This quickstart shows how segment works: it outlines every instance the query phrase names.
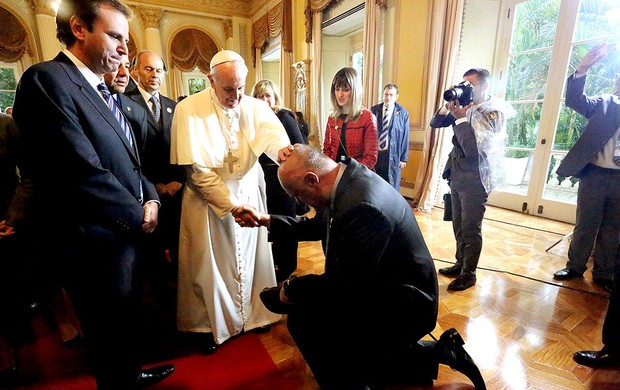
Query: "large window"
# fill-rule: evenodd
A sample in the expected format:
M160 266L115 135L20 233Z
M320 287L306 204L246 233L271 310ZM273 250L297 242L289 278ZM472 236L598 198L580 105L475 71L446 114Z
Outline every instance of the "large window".
M14 101L15 96L15 92L17 85L17 65L13 64L8 64L0 62L0 106L3 110L7 107L12 106Z
M575 205L579 179L557 176L556 171L562 160L584 130L588 120L564 105L565 81L575 70L583 56L594 46L601 43L608 43L615 48L617 43L620 47L620 1L594 0L505 0L503 29L498 46L498 72L507 76L503 80L506 100L515 108L517 115L508 121L506 157L506 185L500 189L501 194L489 199L491 204L570 221L575 215L560 205ZM591 95L613 92L615 74L620 68L620 52L616 51L602 60L588 72L586 94Z

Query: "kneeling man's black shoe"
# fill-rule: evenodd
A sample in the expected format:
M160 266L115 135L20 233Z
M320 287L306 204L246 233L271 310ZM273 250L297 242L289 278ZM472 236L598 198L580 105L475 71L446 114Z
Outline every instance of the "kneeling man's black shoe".
M448 365L453 369L462 373L468 377L474 385L477 390L486 390L486 386L483 378L478 368L470 356L463 347L464 341L462 337L455 328L451 328L442 334L436 345L439 355L439 362Z
M573 356L573 360L579 364L594 368L616 367L620 367L620 354L616 353L611 353L604 347L601 351L580 351L576 352Z
M136 382L137 388L146 387L157 383L163 380L170 375L175 371L175 366L171 364L162 365L147 369L141 371L138 378Z
M260 298L266 308L270 311L277 314L288 314L290 311L293 305L280 301L280 287L269 287L262 290L260 294Z

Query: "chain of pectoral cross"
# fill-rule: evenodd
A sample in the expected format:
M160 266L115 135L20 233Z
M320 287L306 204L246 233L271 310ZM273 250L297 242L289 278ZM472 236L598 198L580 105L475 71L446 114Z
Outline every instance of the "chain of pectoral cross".
M224 163L228 164L229 169L229 173L233 173L234 164L239 161L239 156L233 156L233 148L237 149L239 148L235 148L236 140L233 138L236 132L233 128L235 114L236 114L234 110L228 110L224 109L223 111L228 121L228 127L224 131L225 137L228 145L228 152L224 159Z

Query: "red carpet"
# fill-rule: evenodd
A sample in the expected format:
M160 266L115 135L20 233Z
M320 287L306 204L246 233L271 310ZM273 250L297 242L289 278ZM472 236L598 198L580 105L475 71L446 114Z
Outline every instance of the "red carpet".
M172 362L176 367L176 371L164 381L147 389L157 390L172 390L207 389L211 390L240 389L291 390L291 386L286 384L282 374L278 370L256 334L248 333L236 337L219 346L215 354L207 356L199 352L189 351L173 359L150 364L149 366ZM84 354L81 348L70 350L61 345L59 335L48 330L46 326L36 323L37 340L20 348L20 366L18 378L19 390L80 390L95 389L95 382L84 361Z

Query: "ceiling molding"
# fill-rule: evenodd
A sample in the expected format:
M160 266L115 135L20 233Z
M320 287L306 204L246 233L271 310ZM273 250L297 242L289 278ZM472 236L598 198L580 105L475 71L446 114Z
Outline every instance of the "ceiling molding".
M129 0L125 3L132 5L146 5L156 7L160 7L165 10L188 13L203 14L209 14L215 16L235 16L247 18L251 18L253 10L252 4L255 0L133 0Z

